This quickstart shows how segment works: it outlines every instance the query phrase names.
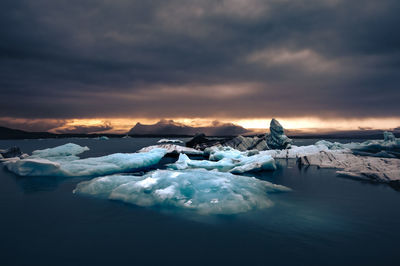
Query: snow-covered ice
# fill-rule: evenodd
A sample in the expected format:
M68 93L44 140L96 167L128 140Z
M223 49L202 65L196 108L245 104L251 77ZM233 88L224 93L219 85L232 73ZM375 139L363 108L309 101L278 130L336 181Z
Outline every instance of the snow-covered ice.
M371 156L358 156L342 150L337 151L333 150L334 151L322 151L318 153L305 156L299 158L299 163L302 165L315 165L322 168L332 168L343 169L336 172L338 175L355 178L364 179L381 182L389 182L400 183L400 160L398 159L370 157Z
M276 170L275 160L269 155L264 155L258 154L250 156L242 156L235 159L230 158L229 154L226 158L224 158L218 161L200 160L191 160L188 156L184 154L180 154L178 161L173 164L169 164L169 168L178 170L182 169L193 168L202 168L210 170L216 169L217 170L223 172L242 173L250 171L271 170Z
M78 155L90 149L86 146L82 146L72 143L68 143L63 145L52 148L49 148L41 150L37 150L33 151L31 156L28 158L36 158L47 159L51 161L70 161L79 159Z
M160 144L158 145L154 145L142 148L137 152L148 152L154 149L163 149L167 150L167 153L182 153L190 155L203 155L203 151L197 150L192 148L181 146L174 144Z
M117 153L105 156L82 159L76 156L89 148L70 143L58 147L42 150L34 151L32 156L25 159L16 158L3 163L7 169L21 176L98 176L124 172L131 172L146 168L157 164L167 152L165 149L154 149L148 152L142 153Z
M281 185L277 185L251 177L236 175L202 169L191 169L187 170L156 170L148 173L142 176L122 175L118 175L106 176L79 183L73 193L86 195L90 195L113 200L119 200L124 202L141 206L151 206L172 207L193 210L201 214L235 214L268 207L273 204L268 197L268 192L280 192L289 191L290 189Z
M157 143L161 144L170 143L183 143L183 141L178 139L160 139Z

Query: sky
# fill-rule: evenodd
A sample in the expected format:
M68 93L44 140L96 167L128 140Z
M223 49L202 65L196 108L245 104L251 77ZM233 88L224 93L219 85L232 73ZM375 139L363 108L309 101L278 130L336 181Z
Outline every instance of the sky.
M206 124L216 120L236 123L248 128L266 128L270 119L275 116L288 128L350 129L367 128L394 128L400 126L400 33L400 1L396 0L226 0L222 1L212 0L191 1L169 0L140 1L132 0L34 0L2 0L0 6L0 125L35 131L71 130L77 132L121 132L130 128L137 122L154 123L163 118L191 124Z

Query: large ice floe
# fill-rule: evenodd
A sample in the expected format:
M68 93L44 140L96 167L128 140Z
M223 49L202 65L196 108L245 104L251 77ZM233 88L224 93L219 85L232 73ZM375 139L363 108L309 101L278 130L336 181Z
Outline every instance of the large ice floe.
M100 177L79 183L74 191L77 194L89 195L112 200L117 200L136 205L149 207L150 206L173 207L195 211L201 214L235 214L268 207L272 205L267 193L289 191L290 189L281 185L277 185L251 177L236 175L214 171L208 171L204 169L189 169L176 171L172 170L156 170L148 173L142 176L126 175L115 175Z
M76 144L69 143L58 147L34 151L32 155L24 159L16 158L3 163L7 169L21 176L64 176L68 177L75 176L98 176L124 172L131 172L147 168L158 164L167 151L164 149L154 149L148 152L142 153L117 153L105 156L81 159L77 155L89 149L88 147L83 147Z
M340 176L355 178L386 183L391 183L394 185L400 185L400 160L391 158L381 158L355 155L350 152L343 150L333 151L325 151L300 157L298 161L300 165L314 165L323 168L335 168L340 169L336 173Z

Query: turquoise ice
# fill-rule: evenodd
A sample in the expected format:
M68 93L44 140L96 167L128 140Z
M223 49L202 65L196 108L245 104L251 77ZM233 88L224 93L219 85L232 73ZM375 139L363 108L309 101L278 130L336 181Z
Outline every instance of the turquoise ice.
M98 176L126 172L131 172L157 165L162 158L166 154L166 150L162 149L154 149L148 152L138 153L117 153L105 156L81 159L77 155L89 149L75 144L70 143L58 147L42 150L34 151L32 156L25 159L16 158L4 163L7 169L21 176L64 176L68 177L79 176Z
M233 214L245 212L255 209L260 209L269 207L273 204L268 197L268 193L290 191L289 188L251 177L201 169L190 169L188 170L156 170L148 173L142 176L126 175L115 175L100 177L79 183L74 191L75 194L89 195L106 199L122 201L126 203L147 207L154 206L184 209L196 211L201 214Z

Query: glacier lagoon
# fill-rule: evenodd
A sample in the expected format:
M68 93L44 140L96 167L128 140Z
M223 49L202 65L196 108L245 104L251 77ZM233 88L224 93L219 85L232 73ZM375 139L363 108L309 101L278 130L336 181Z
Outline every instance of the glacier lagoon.
M277 170L273 172L264 172L244 174L292 188L291 192L280 194L267 194L274 206L231 216L202 216L175 209L160 210L156 208L144 208L119 202L79 196L71 193L78 183L90 180L86 177L18 177L4 169L0 169L1 255L2 265L72 265L148 264L237 265L323 265L352 265L362 263L366 265L395 265L399 257L396 246L400 233L398 229L400 194L388 186L356 181L337 177L334 170L311 167L299 169L294 160L277 160ZM25 152L56 146L71 142L87 147L91 149L81 154L81 158L97 157L120 152L131 153L143 147L156 144L159 139L139 138L102 141L91 139L65 139L0 141L0 147L19 146ZM156 168L164 168L175 160L165 157ZM298 140L297 145L308 145L316 140Z

